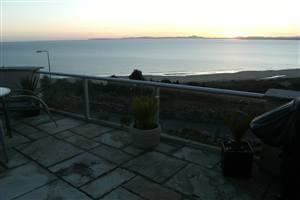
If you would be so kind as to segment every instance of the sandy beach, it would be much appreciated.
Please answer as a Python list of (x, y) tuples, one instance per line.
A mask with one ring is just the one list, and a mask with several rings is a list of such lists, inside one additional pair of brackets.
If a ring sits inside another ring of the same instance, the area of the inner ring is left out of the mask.
[(300, 77), (300, 69), (289, 69), (285, 70), (277, 70), (255, 71), (245, 71), (233, 73), (227, 73), (209, 74), (199, 75), (177, 76), (163, 76), (145, 75), (144, 77), (148, 80), (152, 79), (156, 81), (160, 80), (167, 79), (171, 81), (177, 81), (177, 79), (180, 83), (193, 82), (204, 82), (221, 81), (242, 80), (260, 80), (264, 79), (295, 78)]

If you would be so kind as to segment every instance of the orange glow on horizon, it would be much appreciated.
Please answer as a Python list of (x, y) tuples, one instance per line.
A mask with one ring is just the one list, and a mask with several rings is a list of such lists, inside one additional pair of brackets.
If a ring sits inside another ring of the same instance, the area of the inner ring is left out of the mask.
[(143, 0), (129, 0), (127, 1), (115, 0), (106, 1), (102, 0), (70, 0), (58, 1), (54, 0), (42, 1), (37, 0), (32, 2), (8, 1), (1, 2), (2, 7), (1, 20), (3, 38), (8, 41), (15, 40), (34, 40), (57, 39), (85, 39), (98, 37), (109, 38), (132, 37), (146, 36), (161, 37), (189, 36), (194, 35), (206, 37), (226, 37), (249, 36), (300, 36), (300, 13), (298, 9), (300, 5), (300, 0), (288, 0), (284, 1), (274, 0), (229, 0), (225, 1), (213, 0), (188, 0), (184, 1), (178, 0), (153, 0), (149, 1)]

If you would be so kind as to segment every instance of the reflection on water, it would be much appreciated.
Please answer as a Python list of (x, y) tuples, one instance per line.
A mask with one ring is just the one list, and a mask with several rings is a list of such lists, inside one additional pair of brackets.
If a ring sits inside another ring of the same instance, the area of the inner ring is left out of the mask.
[(24, 42), (18, 42), (2, 43), (3, 47), (3, 60), (0, 62), (7, 66), (12, 66), (16, 65), (21, 66), (29, 65), (40, 66), (47, 66), (47, 60), (46, 55), (34, 53), (38, 49), (46, 49), (50, 51), (51, 67), (53, 72), (65, 72), (81, 74), (98, 75), (127, 75), (137, 68), (143, 71), (144, 74), (163, 75), (180, 75), (203, 74), (221, 72), (230, 72), (256, 70), (271, 70), (293, 68), (300, 68), (299, 57), (299, 42), (294, 40), (248, 40), (194, 39), (119, 39), (117, 40), (98, 40), (64, 41)]

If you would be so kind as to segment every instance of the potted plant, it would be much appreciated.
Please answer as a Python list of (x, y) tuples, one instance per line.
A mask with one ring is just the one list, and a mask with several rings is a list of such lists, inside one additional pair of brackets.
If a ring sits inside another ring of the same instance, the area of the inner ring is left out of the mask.
[(24, 116), (28, 117), (35, 116), (40, 114), (40, 104), (35, 101), (32, 101), (28, 99), (26, 101), (26, 95), (30, 96), (34, 96), (39, 98), (40, 92), (41, 92), (41, 88), (39, 86), (39, 82), (40, 78), (39, 75), (33, 74), (30, 76), (28, 76), (20, 80), (20, 84), (21, 88), (20, 87), (19, 93), (21, 93), (21, 95), (24, 95), (24, 100), (19, 100), (20, 102), (28, 104), (28, 109), (24, 109), (23, 114)]
[(222, 142), (221, 151), (222, 149), (221, 162), (224, 176), (238, 177), (243, 178), (247, 178), (251, 177), (252, 173), (252, 168), (253, 156), (254, 152), (252, 147), (249, 142), (243, 139), (249, 127), (249, 122), (250, 124), (251, 119), (249, 115), (241, 111), (237, 110), (238, 111), (231, 112), (225, 119), (225, 123), (230, 127), (232, 134), (232, 139)]
[(145, 96), (134, 97), (132, 104), (132, 109), (134, 116), (134, 121), (130, 127), (130, 132), (133, 145), (137, 147), (145, 149), (152, 148), (158, 145), (160, 141), (161, 127), (157, 121), (157, 117), (158, 107), (156, 98)]

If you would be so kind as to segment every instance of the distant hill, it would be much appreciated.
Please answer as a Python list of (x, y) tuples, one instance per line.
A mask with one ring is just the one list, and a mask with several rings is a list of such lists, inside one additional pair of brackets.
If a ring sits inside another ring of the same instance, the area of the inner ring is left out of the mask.
[(286, 37), (268, 37), (260, 36), (257, 36), (253, 37), (237, 37), (234, 39), (240, 39), (255, 40), (300, 40), (300, 36)]
[(256, 36), (246, 37), (235, 37), (231, 38), (221, 37), (206, 37), (198, 36), (192, 35), (194, 36), (185, 36), (167, 37), (155, 37), (151, 36), (133, 37), (114, 38), (91, 38), (88, 40), (101, 40), (120, 39), (232, 39), (249, 40), (300, 40), (300, 36), (284, 37), (285, 36), (275, 37)]
[(99, 40), (116, 39), (212, 39), (210, 38), (198, 36), (184, 36), (168, 37), (162, 37), (146, 36), (142, 36), (140, 37), (130, 37), (114, 38), (91, 38), (88, 40)]

